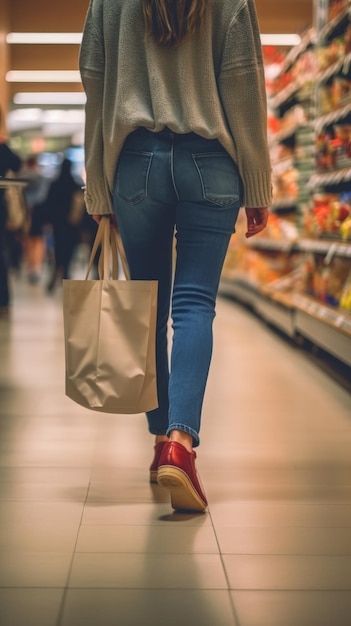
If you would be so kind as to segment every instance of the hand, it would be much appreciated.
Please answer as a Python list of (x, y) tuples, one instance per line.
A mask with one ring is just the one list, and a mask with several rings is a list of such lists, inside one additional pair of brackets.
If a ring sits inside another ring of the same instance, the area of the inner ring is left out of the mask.
[(117, 224), (116, 220), (115, 215), (111, 213), (112, 214), (103, 214), (105, 215), (99, 214), (94, 214), (92, 215), (92, 219), (99, 225), (102, 217), (107, 217), (107, 215), (110, 219), (110, 222), (111, 226), (117, 228)]
[(245, 209), (247, 220), (247, 227), (246, 238), (249, 238), (263, 231), (267, 224), (269, 215), (269, 211), (267, 207), (260, 207), (250, 208), (246, 207)]

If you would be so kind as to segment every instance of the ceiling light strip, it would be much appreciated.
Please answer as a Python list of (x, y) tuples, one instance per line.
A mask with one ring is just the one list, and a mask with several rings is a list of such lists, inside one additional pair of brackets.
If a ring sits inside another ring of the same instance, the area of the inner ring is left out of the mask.
[[(7, 34), (6, 41), (10, 44), (80, 44), (82, 40), (82, 33), (78, 32), (23, 32), (12, 32)], [(301, 42), (301, 38), (298, 34), (262, 34), (261, 39), (262, 45), (271, 45), (284, 46), (288, 47), (297, 45)]]
[(79, 71), (73, 70), (14, 70), (7, 72), (6, 77), (7, 82), (14, 83), (26, 83), (30, 82), (45, 83), (81, 83), (81, 77)]
[(301, 43), (301, 37), (296, 34), (261, 34), (261, 42), (263, 46), (283, 46), (290, 47), (298, 45)]
[(76, 32), (25, 32), (12, 32), (7, 34), (6, 41), (10, 44), (80, 44), (82, 40), (82, 33)]
[(86, 101), (86, 96), (84, 92), (17, 92), (13, 98), (13, 104), (18, 105), (84, 105)]

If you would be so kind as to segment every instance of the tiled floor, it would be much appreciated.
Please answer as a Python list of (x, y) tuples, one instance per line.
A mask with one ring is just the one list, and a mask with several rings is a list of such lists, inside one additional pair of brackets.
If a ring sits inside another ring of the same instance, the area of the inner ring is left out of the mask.
[(33, 287), (16, 283), (14, 308), (11, 321), (0, 320), (0, 626), (210, 626), (349, 626), (351, 622), (351, 397), (300, 352), (236, 304), (220, 299), (215, 327), (215, 350), (204, 410), (202, 437), (197, 466), (210, 503), (205, 515), (172, 514), (166, 490), (148, 484), (148, 466), (151, 460), (153, 440), (147, 433), (144, 416), (97, 415), (79, 407), (65, 397), (61, 302), (60, 292), (48, 298), (40, 285)]

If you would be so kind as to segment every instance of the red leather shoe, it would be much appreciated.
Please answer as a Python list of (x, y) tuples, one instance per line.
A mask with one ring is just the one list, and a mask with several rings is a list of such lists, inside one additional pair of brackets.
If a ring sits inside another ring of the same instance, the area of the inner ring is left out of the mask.
[(174, 509), (179, 510), (199, 511), (203, 512), (207, 506), (207, 501), (198, 481), (195, 465), (196, 454), (194, 451), (190, 452), (180, 443), (172, 441), (167, 443), (163, 448), (159, 464), (157, 479), (158, 484), (169, 489), (171, 497), (171, 504)]
[(169, 443), (166, 441), (161, 441), (154, 446), (154, 458), (150, 467), (150, 483), (157, 483), (157, 477), (160, 457), (164, 447), (166, 443)]

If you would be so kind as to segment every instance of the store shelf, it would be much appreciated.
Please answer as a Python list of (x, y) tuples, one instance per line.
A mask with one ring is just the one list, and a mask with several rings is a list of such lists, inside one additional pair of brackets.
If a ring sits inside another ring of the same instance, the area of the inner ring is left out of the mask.
[(225, 278), (221, 281), (219, 294), (226, 296), (231, 296), (248, 306), (265, 321), (282, 331), (291, 338), (300, 335), (334, 356), (347, 365), (351, 366), (351, 315), (340, 310), (335, 310), (301, 294), (269, 293), (268, 287), (261, 289), (251, 283), (239, 280)]
[(335, 256), (347, 258), (351, 258), (351, 243), (344, 243), (340, 241), (335, 241), (327, 239), (323, 240), (302, 239), (297, 242), (295, 247), (298, 251), (305, 252), (312, 252), (325, 255), (329, 258)]
[(273, 136), (272, 140), (271, 141), (271, 146), (282, 142), (294, 136), (303, 126), (300, 124), (294, 124), (281, 130)]
[(244, 304), (248, 306), (253, 308), (258, 296), (258, 290), (257, 286), (250, 282), (246, 280), (238, 278), (230, 278), (222, 277), (220, 282), (219, 293), (224, 296), (231, 296), (237, 299)]
[(298, 243), (296, 240), (271, 239), (267, 237), (261, 236), (247, 242), (247, 245), (249, 248), (258, 249), (269, 251), (276, 251), (290, 253), (294, 248), (295, 250)]
[(285, 158), (280, 160), (274, 163), (272, 163), (272, 170), (275, 175), (280, 175), (289, 170), (295, 166), (295, 162), (293, 158), (291, 157), (287, 157)]
[(260, 293), (253, 305), (254, 310), (266, 321), (280, 330), (290, 337), (294, 337), (296, 335), (295, 324), (295, 310), (287, 298), (280, 298), (278, 294), (272, 297)]
[(348, 74), (350, 66), (351, 60), (351, 53), (348, 53), (345, 57), (338, 60), (327, 68), (318, 74), (316, 78), (316, 83), (321, 84), (327, 82), (331, 78), (336, 75), (341, 74)]
[(295, 336), (294, 317), (294, 308), (285, 300), (265, 294), (258, 286), (246, 281), (242, 279), (234, 279), (222, 278), (220, 285), (219, 293), (224, 296), (230, 296), (234, 298), (252, 309), (257, 314), (268, 323), (281, 330), (286, 334), (291, 337)]
[(294, 65), (297, 60), (308, 48), (316, 43), (317, 36), (315, 30), (311, 28), (302, 38), (301, 43), (293, 47), (287, 55), (285, 60), (282, 65), (280, 72), (281, 75), (288, 71), (289, 68)]
[(339, 309), (335, 309), (317, 301), (312, 298), (302, 294), (292, 294), (292, 304), (298, 309), (307, 313), (311, 316), (324, 322), (342, 331), (351, 338), (351, 314), (350, 314)]
[(334, 124), (339, 121), (346, 118), (347, 116), (351, 114), (351, 97), (344, 102), (341, 107), (329, 113), (319, 117), (315, 119), (314, 126), (315, 130), (318, 134), (320, 132), (327, 126)]
[(325, 255), (329, 257), (337, 256), (347, 258), (351, 258), (351, 242), (348, 243), (337, 240), (337, 241), (330, 239), (316, 239), (318, 240), (304, 238), (297, 240), (277, 240), (262, 236), (247, 242), (248, 247), (258, 249), (269, 251), (292, 252), (311, 252)]
[(280, 92), (276, 95), (270, 99), (269, 104), (273, 109), (277, 109), (285, 103), (296, 94), (303, 85), (305, 80), (301, 79), (293, 82), (286, 87)]
[(351, 12), (351, 6), (349, 2), (348, 6), (344, 7), (337, 16), (327, 23), (321, 30), (318, 36), (318, 41), (324, 41), (332, 37), (342, 24), (347, 21), (350, 16)]
[(296, 306), (294, 322), (296, 332), (308, 339), (340, 360), (351, 367), (351, 315), (344, 313), (339, 310), (335, 310), (314, 301), (304, 296), (295, 295), (294, 300)]
[(330, 171), (322, 172), (317, 172), (312, 175), (308, 184), (308, 188), (313, 189), (319, 187), (323, 187), (327, 186), (336, 185), (346, 182), (351, 181), (351, 161), (350, 166), (340, 169)]
[[(351, 190), (351, 159), (340, 149), (328, 163), (335, 169), (316, 170), (316, 156), (324, 129), (338, 124), (349, 125), (351, 117), (351, 96), (347, 95), (338, 102), (338, 108), (320, 115), (322, 105), (327, 109), (328, 97), (333, 103), (330, 92), (335, 77), (350, 77), (351, 51), (322, 71), (317, 70), (318, 58), (308, 54), (299, 67), (299, 56), (312, 46), (327, 48), (336, 44), (334, 40), (345, 33), (351, 13), (351, 0), (346, 7), (321, 30), (318, 36), (312, 28), (301, 43), (288, 54), (280, 69), (278, 85), (286, 84), (292, 76), (296, 79), (268, 100), (277, 120), (279, 131), (270, 137), (270, 149), (275, 159), (272, 168), (276, 184), (276, 201), (270, 211), (275, 214), (272, 234), (279, 232), (280, 218), (285, 213), (295, 212), (294, 229), (281, 226), (282, 239), (269, 239), (269, 228), (265, 233), (246, 242), (247, 248), (256, 252), (248, 257), (248, 265), (253, 275), (277, 277), (265, 285), (246, 280), (245, 273), (229, 272), (221, 282), (220, 291), (246, 304), (263, 319), (290, 337), (302, 336), (346, 364), (351, 366), (351, 313), (324, 304), (303, 293), (296, 293), (306, 282), (306, 267), (315, 268), (317, 281), (319, 270), (327, 269), (324, 276), (331, 280), (339, 270), (341, 279), (346, 286), (345, 276), (351, 276), (351, 241), (343, 241), (335, 222), (335, 235), (327, 233), (319, 239), (304, 238), (301, 231), (307, 215), (315, 226), (313, 208), (318, 207), (316, 194), (321, 192), (327, 197), (333, 195), (339, 197)], [(315, 22), (319, 28), (327, 13), (326, 4), (317, 0), (315, 10), (320, 13)], [(327, 228), (332, 230), (332, 221)], [(266, 274), (261, 268), (267, 268)]]

